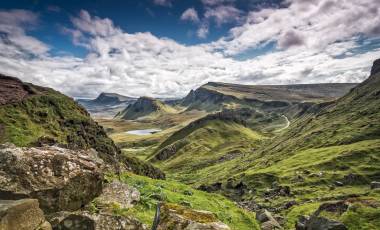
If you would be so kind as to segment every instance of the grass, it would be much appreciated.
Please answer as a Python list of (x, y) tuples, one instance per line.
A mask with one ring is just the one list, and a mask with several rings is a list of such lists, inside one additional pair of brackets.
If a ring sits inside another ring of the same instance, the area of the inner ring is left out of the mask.
[[(150, 226), (152, 223), (155, 212), (156, 206), (159, 200), (163, 201), (167, 203), (180, 205), (189, 208), (199, 210), (204, 210), (212, 212), (219, 220), (228, 225), (233, 229), (239, 230), (250, 229), (259, 229), (255, 219), (254, 213), (243, 210), (236, 206), (233, 202), (222, 196), (217, 194), (212, 194), (196, 190), (186, 185), (170, 180), (156, 180), (130, 173), (124, 173), (121, 177), (121, 181), (138, 189), (141, 194), (141, 200), (137, 205), (130, 209), (120, 210), (116, 204), (114, 212), (123, 215), (130, 215), (134, 216), (144, 223)], [(109, 180), (117, 179), (113, 175), (109, 176)]]

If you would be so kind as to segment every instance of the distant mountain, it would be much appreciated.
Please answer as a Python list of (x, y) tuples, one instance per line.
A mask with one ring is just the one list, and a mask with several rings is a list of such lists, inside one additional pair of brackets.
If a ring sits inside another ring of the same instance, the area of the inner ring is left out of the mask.
[(149, 97), (140, 97), (139, 99), (132, 104), (128, 105), (124, 110), (118, 113), (118, 114), (114, 117), (128, 120), (132, 120), (148, 116), (156, 116), (165, 114), (169, 113), (173, 113), (176, 111), (171, 106), (167, 105), (161, 101), (157, 99)]
[(130, 97), (114, 93), (106, 93), (102, 92), (96, 99), (91, 100), (85, 99), (78, 99), (77, 101), (89, 111), (91, 115), (95, 116), (96, 117), (106, 117), (110, 118), (115, 116), (116, 114), (122, 110), (128, 105), (136, 101), (138, 99), (136, 98)]
[(357, 85), (356, 83), (337, 83), (315, 84), (280, 85), (244, 85), (210, 82), (197, 89), (190, 92), (179, 104), (186, 107), (190, 110), (194, 109), (210, 111), (226, 108), (236, 107), (236, 105), (250, 106), (251, 105), (265, 107), (276, 107), (287, 106), (292, 104), (296, 104), (309, 102), (313, 102), (313, 103), (333, 100), (347, 93), (349, 90)]
[(134, 101), (137, 99), (135, 98), (126, 96), (115, 93), (105, 93), (103, 92), (95, 99), (91, 102), (98, 104), (103, 104), (108, 105), (119, 104), (128, 101)]

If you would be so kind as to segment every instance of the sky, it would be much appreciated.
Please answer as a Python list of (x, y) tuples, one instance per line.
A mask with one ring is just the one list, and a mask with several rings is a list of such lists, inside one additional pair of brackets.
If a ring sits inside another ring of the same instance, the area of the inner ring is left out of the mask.
[(65, 0), (13, 0), (0, 2), (0, 73), (17, 77), (24, 81), (53, 88), (75, 98), (93, 98), (102, 92), (112, 92), (130, 96), (177, 97), (185, 96), (189, 91), (211, 81), (244, 84), (291, 84), (345, 82), (360, 82), (367, 78), (373, 61), (380, 57), (380, 15), (379, 0), (139, 0)]

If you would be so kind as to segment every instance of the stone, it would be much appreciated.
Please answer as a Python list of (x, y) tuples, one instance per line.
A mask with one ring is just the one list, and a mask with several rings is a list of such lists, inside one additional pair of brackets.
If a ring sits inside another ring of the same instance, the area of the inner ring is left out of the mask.
[(184, 229), (189, 230), (229, 230), (230, 228), (225, 224), (218, 220), (213, 213), (206, 211), (199, 210), (195, 210), (185, 207), (173, 204), (166, 203), (161, 205), (158, 225), (157, 226), (157, 230), (164, 230), (171, 229), (180, 230)]
[(344, 184), (343, 183), (339, 181), (335, 181), (334, 184), (334, 185), (339, 186), (344, 186)]
[(373, 181), (373, 183), (372, 181), (370, 185), (371, 189), (379, 189), (380, 187), (380, 182)]
[(38, 200), (34, 199), (21, 199), (19, 200), (0, 200), (0, 229), (3, 230), (51, 230), (51, 226), (45, 219), (43, 211), (39, 207)]
[(49, 213), (64, 210), (76, 210), (84, 206), (100, 194), (102, 190), (103, 172), (103, 161), (97, 156), (97, 152), (93, 150), (71, 150), (54, 146), (48, 146), (32, 148), (21, 148), (10, 145), (5, 145), (0, 148), (0, 199), (9, 199), (34, 198), (39, 200), (40, 207), (45, 213)]
[(118, 181), (114, 181), (110, 183), (109, 183), (104, 186), (102, 194), (98, 197), (96, 199), (96, 204), (100, 206), (105, 206), (107, 207), (112, 205), (116, 203), (121, 206), (119, 207), (124, 209), (133, 207), (140, 199), (140, 193), (137, 189), (125, 184)]
[(343, 223), (333, 220), (328, 219), (324, 217), (311, 217), (306, 226), (308, 230), (348, 230), (348, 229)]
[(143, 224), (139, 221), (131, 217), (120, 216), (104, 213), (93, 214), (89, 212), (85, 211), (79, 211), (75, 212), (59, 212), (49, 216), (49, 220), (55, 230), (144, 230), (148, 229), (146, 225)]
[(302, 217), (301, 215), (295, 225), (295, 229), (298, 230), (307, 230), (307, 229), (306, 225), (310, 218), (309, 216), (303, 215)]
[(274, 218), (270, 212), (265, 209), (263, 209), (256, 212), (256, 219), (260, 224), (261, 229), (263, 230), (282, 229), (282, 228), (275, 218)]
[(351, 173), (349, 174), (344, 176), (343, 181), (344, 185), (345, 184), (351, 185), (362, 184), (366, 182), (366, 180), (363, 176), (356, 174)]

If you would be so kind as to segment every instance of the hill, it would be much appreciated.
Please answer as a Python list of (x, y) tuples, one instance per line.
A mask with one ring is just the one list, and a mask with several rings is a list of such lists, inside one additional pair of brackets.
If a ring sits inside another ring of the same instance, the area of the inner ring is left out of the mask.
[(137, 101), (132, 104), (128, 105), (124, 110), (118, 113), (115, 117), (127, 120), (132, 120), (149, 116), (157, 116), (169, 113), (174, 113), (175, 111), (173, 108), (159, 100), (154, 98), (146, 97), (140, 97)]
[(179, 102), (180, 105), (187, 107), (188, 110), (196, 109), (201, 110), (212, 111), (219, 110), (223, 108), (250, 107), (262, 107), (266, 109), (275, 109), (281, 107), (286, 107), (295, 104), (310, 102), (317, 103), (317, 102), (330, 101), (342, 96), (358, 84), (352, 83), (337, 83), (315, 84), (281, 85), (243, 85), (223, 83), (210, 82), (195, 90), (192, 90), (184, 99)]
[(126, 96), (115, 93), (108, 93), (102, 92), (97, 98), (93, 100), (93, 103), (100, 104), (106, 104), (108, 105), (117, 104), (128, 101), (133, 101), (137, 99), (135, 98)]
[[(175, 153), (166, 159), (158, 159), (162, 150), (158, 150), (152, 161), (167, 172), (169, 176), (203, 190), (223, 194), (237, 201), (243, 206), (254, 211), (265, 209), (269, 210), (285, 219), (283, 224), (286, 229), (293, 229), (300, 215), (309, 215), (328, 206), (329, 203), (340, 202), (355, 208), (344, 209), (340, 212), (329, 210), (321, 214), (326, 218), (342, 222), (349, 229), (378, 229), (380, 198), (378, 190), (372, 188), (371, 182), (380, 181), (380, 72), (380, 61), (375, 61), (370, 77), (365, 81), (350, 90), (342, 97), (326, 102), (324, 97), (302, 96), (302, 100), (295, 96), (289, 97), (285, 100), (299, 102), (307, 99), (313, 102), (291, 120), (289, 127), (264, 135), (259, 126), (248, 132), (256, 132), (256, 138), (248, 139), (243, 137), (251, 126), (240, 122), (240, 127), (233, 132), (229, 133), (232, 128), (227, 126), (239, 124), (235, 121), (201, 121), (196, 122), (197, 125), (188, 127), (175, 133), (160, 145), (165, 146), (174, 145)], [(227, 157), (226, 150), (239, 153), (231, 157)], [(223, 140), (217, 145), (212, 144), (219, 139)], [(338, 95), (332, 94), (329, 100)], [(260, 100), (267, 100), (263, 95)], [(237, 94), (233, 98), (239, 98)], [(226, 136), (220, 135), (225, 132)]]
[(12, 143), (18, 146), (25, 146), (58, 145), (73, 149), (87, 149), (92, 148), (96, 150), (101, 158), (111, 167), (119, 169), (119, 162), (123, 162), (122, 166), (141, 174), (161, 178), (164, 176), (159, 170), (148, 164), (134, 159), (122, 157), (120, 150), (108, 136), (102, 127), (92, 119), (86, 110), (75, 102), (72, 98), (66, 96), (50, 88), (46, 88), (23, 82), (16, 78), (0, 75), (0, 144), (8, 142)]

